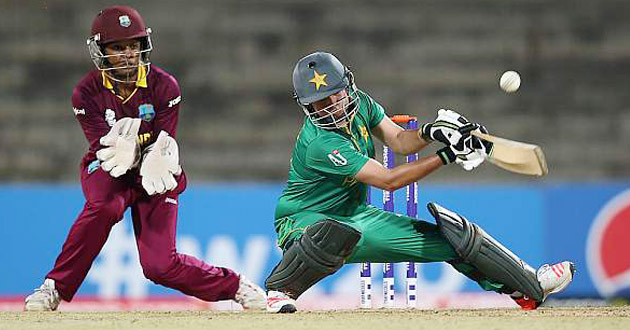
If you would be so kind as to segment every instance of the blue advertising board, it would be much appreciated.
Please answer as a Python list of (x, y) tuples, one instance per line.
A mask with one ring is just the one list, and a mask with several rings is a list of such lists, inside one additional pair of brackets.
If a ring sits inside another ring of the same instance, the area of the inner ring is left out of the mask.
[[(424, 205), (428, 202), (434, 201), (465, 216), (479, 225), (532, 266), (568, 260), (576, 262), (577, 272), (574, 282), (558, 297), (606, 297), (630, 295), (630, 196), (628, 183), (565, 183), (541, 185), (495, 184), (421, 185), (419, 196), (419, 217), (433, 222)], [(190, 185), (180, 199), (180, 214), (178, 224), (178, 251), (196, 256), (213, 264), (234, 268), (262, 285), (266, 276), (280, 258), (273, 226), (274, 203), (284, 187), (280, 184), (228, 183), (222, 184)], [(5, 206), (1, 221), (0, 240), (0, 257), (4, 271), (0, 273), (0, 296), (26, 295), (42, 282), (43, 277), (51, 268), (70, 227), (83, 205), (83, 197), (78, 185), (0, 185), (0, 198)], [(115, 226), (108, 241), (94, 264), (78, 294), (107, 298), (140, 297), (178, 293), (155, 285), (143, 278), (130, 222), (127, 213), (124, 220)], [(419, 270), (419, 289), (436, 292), (477, 292), (482, 290), (445, 264), (423, 264)], [(326, 293), (336, 293), (358, 289), (358, 267), (346, 266), (341, 271), (320, 283), (314, 290)], [(396, 212), (404, 213), (404, 190), (396, 192)], [(372, 195), (373, 203), (379, 207), (381, 192), (375, 189)]]

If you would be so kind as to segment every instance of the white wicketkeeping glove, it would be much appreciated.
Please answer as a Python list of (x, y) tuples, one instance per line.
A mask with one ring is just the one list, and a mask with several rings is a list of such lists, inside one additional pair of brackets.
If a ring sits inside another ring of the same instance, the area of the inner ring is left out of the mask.
[(156, 141), (146, 149), (144, 155), (140, 169), (140, 174), (142, 177), (142, 186), (149, 195), (160, 194), (173, 190), (177, 187), (177, 182), (174, 176), (181, 174), (181, 167), (179, 164), (179, 154), (177, 142), (174, 138), (170, 137), (167, 132), (161, 130)]
[(96, 156), (101, 162), (101, 168), (112, 176), (116, 178), (126, 173), (131, 168), (137, 165), (140, 156), (139, 147), (137, 142), (137, 138), (141, 123), (141, 119), (137, 118), (130, 118), (126, 117), (117, 121), (106, 135), (100, 138), (100, 144), (107, 147), (97, 151)]
[(446, 145), (458, 145), (462, 138), (467, 138), (472, 130), (476, 129), (476, 124), (470, 122), (463, 116), (452, 110), (440, 109), (434, 122), (430, 123), (424, 124), (419, 132), (424, 140), (431, 141), (439, 141)]

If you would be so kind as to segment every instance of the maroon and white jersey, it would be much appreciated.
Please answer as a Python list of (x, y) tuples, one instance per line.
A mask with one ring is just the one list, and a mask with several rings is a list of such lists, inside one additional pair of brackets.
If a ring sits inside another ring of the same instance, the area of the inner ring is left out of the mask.
[[(96, 159), (95, 153), (103, 147), (99, 141), (101, 137), (107, 134), (116, 121), (124, 117), (141, 118), (142, 120), (138, 139), (142, 148), (154, 142), (161, 130), (168, 132), (172, 137), (176, 138), (179, 107), (181, 99), (181, 92), (177, 81), (174, 77), (155, 65), (151, 65), (150, 71), (146, 78), (137, 82), (135, 92), (125, 100), (116, 95), (113, 84), (99, 71), (95, 69), (87, 74), (74, 88), (72, 98), (73, 111), (83, 130), (89, 144), (89, 149), (82, 162), (86, 163)], [(144, 76), (143, 72), (139, 72), (139, 76)]]

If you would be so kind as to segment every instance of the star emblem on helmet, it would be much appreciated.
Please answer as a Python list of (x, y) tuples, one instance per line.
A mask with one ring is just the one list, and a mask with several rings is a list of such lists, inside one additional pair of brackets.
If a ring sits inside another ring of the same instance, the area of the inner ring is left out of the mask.
[(320, 86), (328, 86), (328, 85), (325, 80), (325, 79), (327, 75), (325, 74), (320, 75), (317, 71), (314, 71), (314, 78), (313, 78), (308, 82), (314, 83), (316, 87), (316, 90), (319, 90)]

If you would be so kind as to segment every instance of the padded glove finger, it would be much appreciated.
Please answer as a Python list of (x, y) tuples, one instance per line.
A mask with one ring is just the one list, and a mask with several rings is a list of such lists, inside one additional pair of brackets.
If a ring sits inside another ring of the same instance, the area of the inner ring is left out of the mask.
[(149, 180), (145, 177), (143, 177), (142, 180), (142, 185), (148, 195), (154, 195), (156, 192), (156, 190), (153, 184), (153, 180)]
[(165, 192), (174, 190), (177, 186), (177, 182), (173, 175), (169, 175), (167, 176), (162, 178), (164, 183), (165, 188)]
[(112, 147), (107, 147), (109, 148), (104, 148), (97, 151), (96, 154), (97, 158), (101, 161), (106, 161), (112, 159), (115, 155), (115, 149)]

